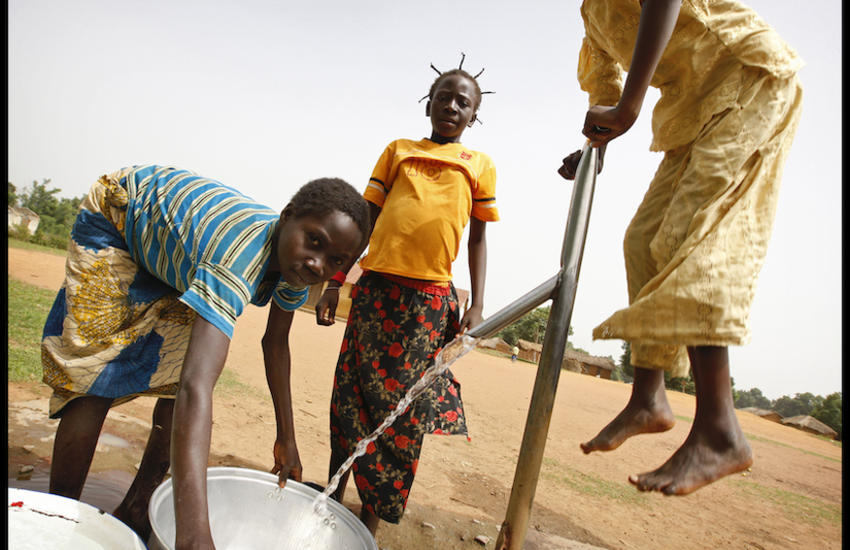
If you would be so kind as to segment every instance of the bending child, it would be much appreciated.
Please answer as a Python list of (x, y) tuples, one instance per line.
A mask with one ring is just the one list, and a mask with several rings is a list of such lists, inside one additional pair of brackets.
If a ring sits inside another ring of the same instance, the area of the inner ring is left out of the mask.
[(206, 473), (211, 433), (213, 387), (224, 366), (236, 319), (248, 303), (261, 307), (273, 301), (262, 343), (267, 379), (274, 406), (278, 433), (271, 452), (281, 487), (288, 477), (300, 480), (302, 470), (295, 440), (290, 391), (290, 355), (288, 337), (294, 311), (306, 301), (310, 285), (326, 281), (343, 266), (350, 264), (364, 248), (369, 230), (368, 208), (358, 191), (340, 179), (319, 179), (302, 186), (280, 214), (217, 182), (179, 168), (148, 165), (122, 169), (95, 182), (82, 204), (69, 241), (65, 280), (48, 316), (42, 337), (43, 380), (54, 389), (49, 406), (50, 418), (61, 418), (55, 437), (49, 492), (79, 500), (108, 409), (141, 395), (157, 397), (151, 431), (136, 477), (114, 514), (147, 541), (151, 529), (146, 510), (151, 496), (172, 465), (176, 522), (176, 548), (213, 548), (206, 498)]
[[(802, 63), (792, 49), (752, 10), (734, 0), (584, 0), (581, 9), (586, 31), (579, 59), (578, 79), (591, 100), (582, 131), (603, 156), (606, 143), (628, 131), (638, 116), (648, 85), (659, 87), (661, 96), (653, 112), (653, 149), (665, 155), (627, 231), (624, 242), (629, 304), (594, 329), (593, 338), (628, 340), (635, 372), (631, 398), (623, 410), (590, 441), (580, 445), (584, 452), (613, 450), (634, 434), (669, 431), (675, 420), (665, 394), (664, 371), (683, 377), (690, 366), (696, 389), (696, 413), (689, 435), (682, 445), (660, 468), (628, 478), (639, 490), (685, 495), (722, 477), (749, 468), (753, 454), (734, 413), (727, 347), (749, 342), (748, 318), (757, 276), (763, 264), (774, 217), (782, 169), (799, 121), (802, 91), (795, 75)], [(580, 152), (567, 156), (558, 172), (567, 179), (573, 179)], [(629, 70), (624, 86), (620, 81), (622, 67)]]
[[(331, 445), (330, 478), (353, 451), (358, 441), (373, 432), (430, 365), (445, 344), (482, 321), (486, 260), (485, 222), (499, 220), (495, 200), (495, 167), (488, 156), (460, 144), (461, 133), (475, 122), (482, 95), (476, 78), (460, 68), (441, 73), (430, 87), (425, 115), (431, 119), (431, 137), (417, 141), (401, 139), (390, 142), (377, 162), (364, 195), (370, 206), (373, 226), (367, 255), (361, 261), (363, 272), (352, 291), (352, 303), (336, 369), (330, 412)], [(357, 460), (351, 468), (362, 504), (361, 519), (374, 535), (381, 519), (395, 524), (401, 520), (414, 478), (425, 434), (467, 434), (458, 380), (448, 370)], [(468, 242), (472, 302), (461, 320), (451, 270), (466, 224), (471, 224)], [(331, 281), (315, 309), (319, 324), (332, 325), (338, 301), (338, 290), (344, 281), (344, 271)], [(342, 501), (348, 472), (333, 496)]]

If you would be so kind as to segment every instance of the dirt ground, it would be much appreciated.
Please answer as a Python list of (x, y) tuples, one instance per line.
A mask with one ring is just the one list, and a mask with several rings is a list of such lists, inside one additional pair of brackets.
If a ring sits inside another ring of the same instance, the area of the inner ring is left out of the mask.
[[(526, 549), (646, 549), (651, 548), (840, 549), (842, 541), (842, 448), (836, 443), (742, 412), (737, 413), (756, 457), (751, 471), (731, 476), (682, 498), (640, 493), (627, 483), (627, 475), (656, 468), (678, 447), (688, 432), (694, 410), (694, 397), (673, 391), (667, 393), (678, 422), (668, 433), (635, 437), (613, 452), (584, 455), (579, 448), (624, 406), (630, 391), (630, 385), (562, 371), (525, 545)], [(504, 519), (537, 366), (473, 351), (452, 368), (461, 382), (471, 439), (431, 435), (426, 440), (406, 514), (399, 525), (382, 524), (377, 537), (380, 549), (394, 550), (494, 548), (500, 525)], [(238, 321), (226, 367), (239, 382), (216, 390), (210, 464), (269, 469), (275, 429), (271, 402), (266, 386), (259, 340), (265, 325), (266, 311), (251, 306)], [(327, 417), (334, 365), (344, 327), (341, 322), (329, 328), (317, 326), (311, 314), (298, 311), (292, 330), (293, 367), (292, 386), (297, 437), (306, 481), (325, 482), (329, 454)], [(40, 383), (8, 385), (9, 484), (22, 487), (46, 479), (56, 422), (46, 418), (48, 389)], [(111, 410), (93, 463), (91, 479), (107, 479), (115, 488), (114, 494), (98, 496), (117, 503), (133, 476), (149, 429), (153, 399), (139, 399)], [(63, 278), (64, 257), (9, 248), (9, 277), (50, 289), (58, 289)], [(355, 512), (360, 509), (355, 489), (350, 483), (344, 503)], [(490, 539), (483, 545), (473, 539), (480, 534)]]

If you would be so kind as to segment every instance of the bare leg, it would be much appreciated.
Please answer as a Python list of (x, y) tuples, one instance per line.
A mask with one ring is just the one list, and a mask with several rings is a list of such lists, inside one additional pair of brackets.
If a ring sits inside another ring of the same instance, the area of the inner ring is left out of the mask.
[(674, 418), (666, 397), (664, 382), (664, 372), (660, 370), (635, 367), (631, 397), (625, 408), (589, 442), (579, 444), (586, 454), (596, 450), (605, 451), (616, 449), (628, 438), (636, 434), (662, 432), (671, 429), (674, 424)]
[[(380, 521), (378, 517), (364, 507), (361, 507), (360, 519), (374, 537)], [(347, 482), (349, 478), (350, 470), (347, 470), (341, 477), (338, 485), (335, 491), (331, 495), (332, 498), (341, 503), (346, 489)], [(332, 478), (347, 457), (338, 455), (332, 451), (329, 468), (328, 479)]]
[(686, 441), (662, 466), (651, 472), (630, 476), (629, 481), (642, 491), (659, 491), (669, 495), (686, 495), (724, 476), (744, 470), (752, 464), (752, 451), (744, 436), (735, 414), (729, 373), (728, 352), (726, 347), (699, 346), (688, 348), (696, 390), (696, 410), (694, 422)]
[(360, 519), (370, 532), (373, 537), (375, 536), (380, 522), (380, 519), (374, 514), (364, 507), (361, 508)]
[(52, 461), (50, 473), (49, 492), (55, 494), (79, 500), (93, 457), (102, 426), (113, 399), (93, 396), (75, 398), (66, 405), (55, 436)]
[(153, 492), (165, 478), (170, 465), (170, 451), (171, 433), (174, 405), (174, 399), (160, 398), (154, 407), (151, 432), (135, 478), (124, 499), (112, 514), (130, 527), (145, 541), (150, 537), (151, 529), (148, 513), (148, 505)]

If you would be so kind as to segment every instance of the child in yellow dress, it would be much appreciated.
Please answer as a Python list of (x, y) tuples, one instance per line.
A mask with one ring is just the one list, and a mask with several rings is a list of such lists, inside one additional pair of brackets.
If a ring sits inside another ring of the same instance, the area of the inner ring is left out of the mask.
[[(792, 49), (749, 8), (734, 0), (584, 0), (581, 10), (586, 32), (579, 58), (578, 78), (591, 100), (582, 131), (603, 156), (607, 143), (627, 131), (638, 117), (648, 85), (657, 86), (662, 94), (653, 111), (651, 150), (664, 152), (664, 157), (626, 233), (624, 242), (629, 304), (594, 329), (593, 337), (629, 340), (635, 373), (631, 397), (624, 410), (592, 439), (580, 446), (586, 452), (615, 449), (632, 435), (669, 430), (675, 421), (665, 394), (663, 371), (682, 377), (690, 366), (696, 389), (697, 406), (692, 429), (682, 446), (660, 468), (628, 478), (638, 489), (682, 495), (752, 465), (752, 452), (738, 424), (732, 399), (727, 346), (746, 344), (749, 338), (748, 318), (758, 272), (763, 264), (773, 221), (782, 169), (799, 121), (802, 91), (795, 75), (802, 63)], [(574, 178), (579, 151), (565, 158), (559, 172), (567, 179)], [(620, 82), (623, 68), (629, 71), (624, 85)]]
[[(499, 220), (495, 202), (495, 169), (488, 155), (469, 149), (459, 142), (463, 131), (475, 122), (482, 94), (474, 76), (459, 68), (441, 73), (431, 86), (425, 111), (432, 124), (431, 138), (415, 141), (401, 138), (389, 144), (377, 162), (364, 195), (372, 211), (373, 226), (368, 253), (361, 263), (364, 272), (352, 292), (352, 304), (338, 361), (331, 404), (331, 455), (329, 476), (333, 475), (359, 442), (375, 430), (455, 334), (481, 323), (486, 263), (485, 222)], [(417, 468), (424, 434), (467, 434), (459, 384), (448, 370), (411, 405), (367, 450), (351, 467), (362, 504), (361, 518), (374, 535), (380, 519), (394, 523), (401, 521)], [(466, 223), (471, 224), (468, 244), (472, 303), (461, 320), (451, 270)], [(343, 272), (329, 284), (316, 309), (319, 324), (333, 323)], [(347, 472), (333, 498), (342, 501)]]

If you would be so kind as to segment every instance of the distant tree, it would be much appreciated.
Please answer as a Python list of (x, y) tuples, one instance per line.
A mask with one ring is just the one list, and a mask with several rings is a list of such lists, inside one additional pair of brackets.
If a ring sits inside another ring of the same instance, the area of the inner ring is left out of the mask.
[(733, 391), (734, 403), (735, 407), (738, 408), (754, 407), (768, 410), (772, 409), (773, 405), (771, 401), (765, 396), (759, 388), (755, 387), (748, 390)]
[(631, 383), (634, 378), (634, 369), (630, 361), (631, 354), (629, 342), (624, 341), (621, 346), (623, 352), (620, 357), (620, 361), (616, 371), (619, 377), (619, 379), (627, 383)]
[(48, 178), (39, 183), (34, 180), (31, 188), (23, 190), (21, 194), (21, 199), (22, 205), (32, 210), (41, 216), (47, 215), (51, 215), (59, 202), (55, 195), (61, 192), (59, 188), (48, 189), (51, 180)]
[(670, 378), (668, 373), (665, 371), (665, 384), (667, 388), (693, 395), (695, 395), (695, 384), (689, 373), (687, 377), (676, 377)]
[[(50, 179), (43, 179), (41, 183), (34, 181), (32, 187), (15, 194), (16, 198), (21, 206), (28, 208), (40, 216), (39, 225), (36, 233), (31, 240), (38, 243), (61, 248), (65, 247), (83, 197), (75, 198), (59, 198), (60, 189), (50, 187)], [(10, 195), (15, 187), (10, 183)]]
[(15, 187), (11, 182), (7, 182), (8, 200), (8, 206), (14, 207), (18, 206), (18, 201), (16, 185)]
[(837, 392), (828, 395), (819, 406), (814, 409), (810, 414), (814, 417), (835, 430), (838, 434), (836, 438), (840, 441), (842, 440), (842, 392)]
[[(542, 343), (545, 333), (550, 310), (550, 305), (536, 308), (528, 313), (518, 320), (513, 322), (498, 333), (498, 336), (510, 345), (516, 345), (517, 341), (520, 339), (536, 343)], [(568, 330), (568, 336), (574, 334), (571, 325)], [(573, 348), (568, 342), (567, 347)]]
[(785, 395), (775, 400), (772, 405), (772, 409), (784, 417), (789, 417), (801, 415), (808, 415), (823, 403), (823, 397), (814, 395), (808, 392), (803, 393), (797, 393), (793, 398)]

